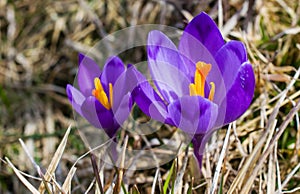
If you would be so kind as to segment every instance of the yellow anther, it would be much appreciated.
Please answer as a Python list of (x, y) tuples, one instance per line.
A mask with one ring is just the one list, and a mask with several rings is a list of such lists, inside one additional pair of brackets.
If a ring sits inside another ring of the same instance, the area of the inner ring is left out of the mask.
[(195, 72), (194, 82), (196, 93), (197, 95), (204, 96), (204, 89), (203, 84), (204, 86), (203, 76), (202, 76), (200, 71), (197, 69)]
[(98, 90), (103, 91), (103, 88), (99, 78), (97, 76), (94, 80), (95, 89)]
[(204, 62), (199, 61), (199, 62), (196, 63), (196, 69), (201, 72), (202, 75), (205, 80), (206, 78), (209, 73), (211, 69), (211, 64), (208, 64)]
[(192, 82), (189, 86), (190, 96), (194, 96), (198, 95), (196, 91), (195, 84), (192, 84)]
[(100, 94), (100, 99), (99, 99), (102, 104), (106, 109), (110, 110), (111, 107), (106, 94), (104, 91), (101, 91)]
[(112, 83), (109, 83), (109, 96), (110, 106), (113, 107), (113, 88)]
[(205, 81), (207, 76), (211, 69), (211, 65), (203, 62), (197, 62), (196, 67), (196, 69), (194, 79), (195, 90), (197, 95), (204, 97), (204, 91)]
[[(194, 83), (191, 83), (189, 86), (190, 96), (200, 96), (204, 97), (205, 93), (205, 82), (208, 75), (211, 70), (211, 65), (201, 61), (196, 63), (196, 69), (194, 77)], [(211, 87), (209, 94), (208, 99), (212, 101), (214, 97), (215, 89), (215, 84), (212, 82), (210, 83)]]
[(215, 84), (212, 82), (210, 82), (211, 87), (210, 90), (208, 99), (211, 101), (213, 101), (215, 92)]
[(92, 91), (92, 95), (95, 96), (96, 99), (108, 110), (110, 110), (112, 106), (112, 101), (113, 95), (112, 97), (113, 90), (112, 85), (110, 82), (109, 87), (109, 91), (110, 97), (109, 95), (110, 100), (108, 100), (107, 94), (105, 92), (99, 78), (97, 76), (94, 80), (95, 89)]

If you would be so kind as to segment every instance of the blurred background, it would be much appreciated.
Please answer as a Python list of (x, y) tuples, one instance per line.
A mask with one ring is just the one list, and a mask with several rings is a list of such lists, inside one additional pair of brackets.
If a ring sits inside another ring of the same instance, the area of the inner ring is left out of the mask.
[[(240, 162), (244, 160), (256, 144), (272, 110), (279, 95), (291, 81), (300, 63), (300, 28), (299, 24), (300, 10), (300, 4), (298, 0), (271, 0), (267, 1), (259, 0), (231, 0), (227, 1), (207, 0), (117, 0), (113, 1), (105, 0), (45, 0), (41, 1), (23, 0), (12, 1), (8, 0), (0, 0), (0, 158), (0, 193), (29, 193), (4, 160), (7, 156), (17, 168), (27, 173), (37, 177), (36, 171), (27, 157), (18, 140), (20, 138), (24, 141), (31, 155), (42, 169), (46, 169), (57, 147), (69, 125), (75, 126), (71, 107), (65, 93), (66, 84), (73, 83), (77, 70), (78, 52), (86, 53), (96, 43), (107, 35), (127, 27), (140, 24), (162, 24), (182, 29), (186, 26), (189, 20), (202, 11), (208, 13), (218, 24), (226, 40), (235, 39), (245, 42), (249, 52), (249, 58), (255, 71), (257, 84), (254, 102), (250, 109), (237, 123), (236, 135), (232, 135), (232, 145), (230, 145), (226, 163), (228, 172), (223, 192), (229, 188), (240, 167)], [(295, 119), (288, 126), (278, 142), (276, 156), (281, 171), (280, 175), (283, 179), (298, 163), (299, 159), (300, 135), (299, 120)], [(66, 148), (60, 164), (57, 170), (57, 178), (58, 182), (62, 181), (77, 158), (87, 151), (75, 128), (70, 134)], [(94, 177), (89, 158), (78, 161), (78, 168), (72, 186), (77, 193), (83, 193)], [(298, 78), (288, 93), (287, 102), (281, 106), (277, 119), (279, 124), (284, 121), (285, 117), (294, 106), (299, 97), (300, 83)], [(136, 184), (141, 192), (146, 194), (150, 190), (155, 172), (150, 170), (144, 173), (140, 172), (128, 181), (129, 187)], [(213, 155), (218, 152), (222, 146), (225, 131), (221, 130), (215, 138), (217, 144), (216, 148), (210, 149), (211, 171), (215, 168), (217, 160)], [(297, 173), (285, 187), (286, 189), (300, 187), (300, 175), (297, 169)], [(256, 180), (253, 189), (254, 193), (265, 191), (267, 182)], [(245, 155), (241, 154), (238, 150), (237, 145), (244, 147)], [(167, 172), (170, 166), (166, 165), (162, 167), (162, 175)], [(196, 182), (200, 184), (207, 180), (207, 174)], [(135, 53), (131, 57), (142, 58), (141, 53)], [(267, 178), (260, 174), (261, 179)], [(206, 191), (201, 189), (193, 192)]]

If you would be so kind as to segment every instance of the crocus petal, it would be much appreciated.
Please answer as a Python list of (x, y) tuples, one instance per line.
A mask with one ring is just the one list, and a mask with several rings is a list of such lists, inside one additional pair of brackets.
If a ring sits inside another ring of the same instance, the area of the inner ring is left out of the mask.
[(254, 92), (255, 86), (255, 80), (254, 73), (252, 67), (252, 65), (247, 62), (245, 62), (239, 69), (234, 81), (227, 93), (226, 97), (219, 108), (219, 114), (218, 118), (217, 125), (224, 125), (229, 123), (235, 120), (239, 117), (246, 111), (250, 104), (252, 100)]
[(140, 85), (133, 91), (134, 100), (139, 107), (145, 114), (153, 119), (169, 124), (173, 124), (174, 123), (170, 123), (170, 121), (167, 110), (167, 107), (163, 101), (153, 89), (148, 82), (143, 82), (145, 83), (140, 83)]
[(190, 71), (188, 66), (184, 64), (186, 60), (178, 51), (177, 47), (175, 45), (166, 35), (159, 31), (155, 30), (154, 30), (149, 33), (148, 38), (147, 46), (148, 52), (148, 56), (155, 60), (169, 63), (169, 64), (174, 66), (181, 71), (186, 74)]
[(69, 100), (70, 101), (72, 106), (78, 114), (79, 113), (82, 117), (81, 106), (83, 103), (85, 99), (86, 98), (82, 95), (83, 94), (71, 85), (69, 83), (66, 88), (66, 92)]
[(167, 111), (167, 107), (165, 103), (161, 97), (156, 93), (147, 80), (144, 75), (139, 72), (134, 66), (130, 65), (127, 70), (128, 90), (131, 92), (133, 100), (146, 115), (152, 118), (165, 123), (170, 124), (168, 121), (169, 121)]
[(216, 82), (215, 78), (219, 78), (222, 77), (217, 63), (214, 58), (214, 57), (206, 47), (196, 38), (195, 37), (188, 34), (183, 34), (183, 35), (180, 40), (179, 45), (179, 52), (186, 58), (184, 59), (189, 59), (187, 63), (186, 64), (193, 67), (194, 68), (189, 68), (193, 71), (191, 71), (189, 76), (195, 77), (194, 76), (197, 62), (203, 62), (209, 64), (211, 64), (211, 70), (206, 81), (207, 81), (209, 86), (210, 81), (211, 82)]
[(222, 74), (226, 88), (231, 88), (231, 86), (237, 74), (240, 67), (243, 63), (247, 61), (247, 55), (246, 50), (244, 44), (238, 41), (231, 41), (227, 43), (215, 54), (215, 59)]
[[(137, 71), (134, 66), (130, 65), (128, 65), (127, 69), (121, 74), (115, 82), (113, 86), (113, 106), (112, 108), (114, 112), (120, 107), (122, 103), (125, 103), (123, 99), (128, 93), (131, 93), (138, 84), (137, 82), (138, 82), (137, 78), (135, 75), (135, 74)], [(129, 101), (126, 103), (129, 104)]]
[(175, 100), (180, 96), (185, 95), (189, 93), (189, 85), (190, 81), (187, 74), (188, 70), (184, 68), (187, 67), (181, 59), (179, 53), (174, 45), (169, 38), (162, 33), (158, 31), (150, 31), (148, 38), (147, 49), (149, 66), (152, 76), (157, 87), (164, 99), (168, 102)]
[(247, 55), (245, 47), (242, 42), (236, 41), (231, 41), (227, 43), (216, 53), (215, 57), (216, 63), (217, 61), (218, 66), (214, 66), (208, 76), (207, 81), (210, 82), (214, 82), (216, 87), (215, 93), (214, 100), (215, 103), (220, 104), (226, 96), (226, 95), (228, 91), (231, 87), (239, 71), (239, 69), (243, 63), (247, 61)]
[(91, 96), (92, 95), (92, 91), (94, 88), (94, 78), (100, 76), (101, 72), (99, 67), (95, 61), (87, 56), (80, 53), (79, 56), (79, 66), (78, 73), (77, 77), (78, 83), (80, 90), (85, 97)]
[(125, 67), (123, 63), (120, 58), (119, 58), (115, 56), (113, 57), (108, 58), (103, 68), (103, 71), (100, 78), (103, 85), (105, 91), (108, 92), (108, 84), (111, 83), (114, 85), (116, 81), (125, 70)]
[(178, 100), (173, 103), (169, 105), (168, 109), (170, 115), (177, 127), (178, 127), (187, 133), (192, 134), (203, 134), (212, 129), (215, 123), (218, 112), (218, 106), (207, 99), (199, 96), (184, 96)]
[(118, 107), (117, 108), (112, 110), (114, 115), (115, 121), (116, 122), (121, 126), (128, 117), (130, 113), (132, 105), (131, 99), (131, 95), (130, 93), (126, 93), (128, 94), (122, 96), (121, 102), (120, 102)]
[[(224, 44), (225, 43), (221, 34), (217, 26), (213, 20), (205, 13), (203, 12), (197, 16), (189, 23), (185, 29), (180, 41), (179, 48), (181, 51), (185, 48), (189, 48), (186, 46), (190, 44), (191, 48), (198, 48), (193, 46), (196, 42), (195, 46), (196, 45), (200, 42), (204, 45), (211, 54), (214, 55)], [(192, 37), (196, 38), (194, 39), (194, 41)]]
[(81, 109), (84, 118), (85, 118), (94, 126), (97, 128), (104, 129), (108, 136), (112, 137), (116, 132), (119, 126), (114, 120), (114, 117), (112, 112), (101, 105), (101, 104), (95, 97), (91, 96), (90, 95), (83, 103)]

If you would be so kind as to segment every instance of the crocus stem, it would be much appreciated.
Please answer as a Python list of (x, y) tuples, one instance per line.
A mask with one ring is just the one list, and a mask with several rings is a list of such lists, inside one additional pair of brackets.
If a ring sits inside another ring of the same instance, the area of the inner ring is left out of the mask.
[(203, 141), (204, 134), (195, 134), (192, 139), (193, 146), (194, 150), (194, 154), (197, 160), (199, 168), (200, 170), (202, 167), (202, 162), (203, 154), (204, 153), (200, 152), (200, 148), (202, 144), (202, 139)]

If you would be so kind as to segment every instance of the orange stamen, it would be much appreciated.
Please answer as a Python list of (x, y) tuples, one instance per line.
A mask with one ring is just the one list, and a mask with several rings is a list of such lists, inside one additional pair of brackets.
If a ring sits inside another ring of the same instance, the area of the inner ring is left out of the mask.
[[(211, 69), (211, 64), (208, 64), (200, 61), (196, 63), (196, 69), (194, 79), (194, 83), (191, 83), (189, 86), (190, 95), (193, 96), (199, 95), (200, 96), (204, 97), (205, 82), (208, 75)], [(208, 99), (212, 101), (214, 96), (215, 90), (215, 85), (214, 83), (210, 83), (211, 87), (211, 91), (210, 91)]]
[(212, 82), (210, 82), (211, 88), (210, 90), (208, 99), (211, 101), (213, 101), (215, 92), (215, 84)]
[(111, 82), (109, 85), (109, 99), (110, 97), (109, 101), (107, 95), (105, 92), (99, 78), (97, 76), (94, 80), (95, 89), (92, 91), (92, 95), (95, 96), (96, 99), (108, 110), (110, 110), (112, 106), (112, 101), (113, 97), (112, 92), (113, 94), (113, 88)]
[(109, 96), (110, 106), (113, 107), (113, 88), (112, 83), (109, 83)]
[(196, 96), (197, 94), (195, 86), (195, 84), (190, 84), (189, 86), (190, 96)]

